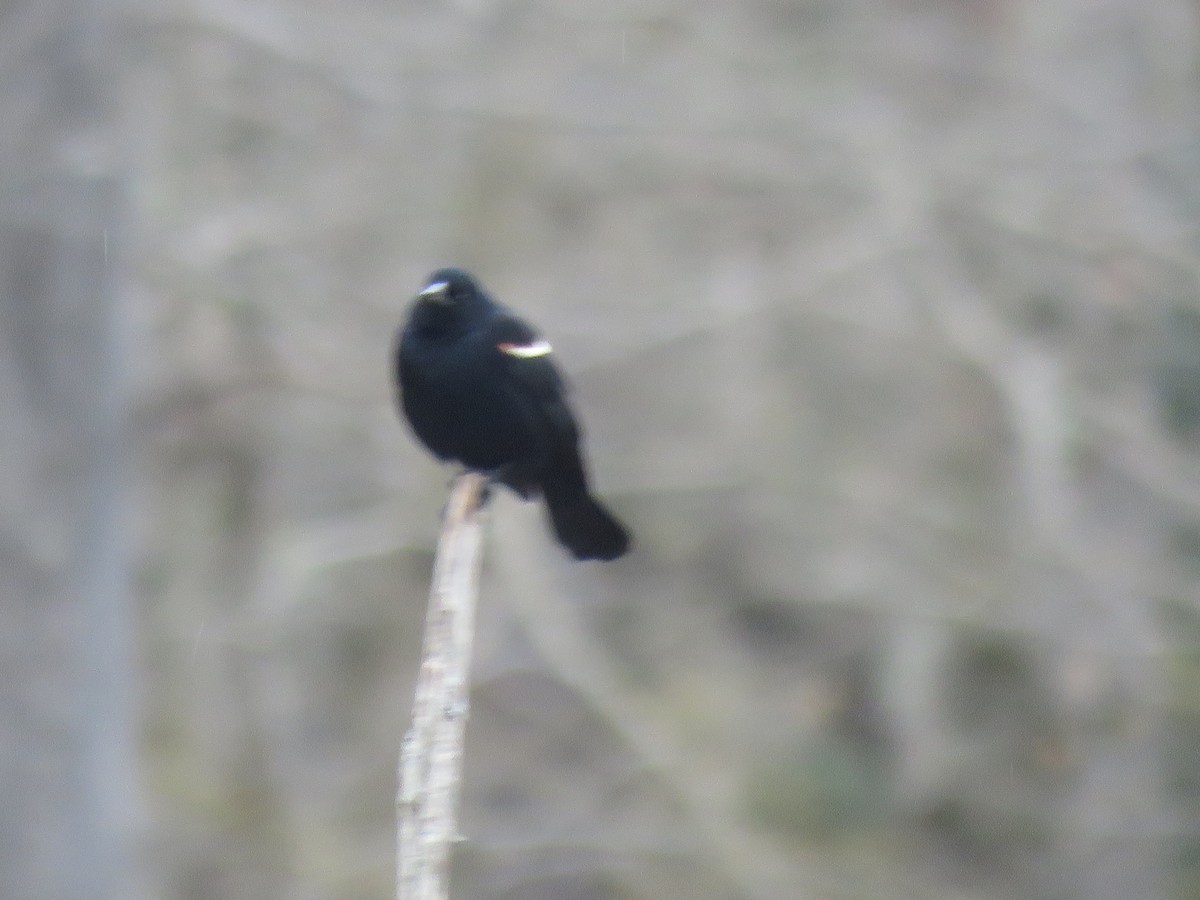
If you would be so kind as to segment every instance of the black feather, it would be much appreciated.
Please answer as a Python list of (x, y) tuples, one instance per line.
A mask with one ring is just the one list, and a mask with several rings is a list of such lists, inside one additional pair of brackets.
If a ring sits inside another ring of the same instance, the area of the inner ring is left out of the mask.
[(435, 271), (416, 299), (397, 343), (396, 370), (402, 409), (415, 434), (439, 460), (456, 461), (512, 488), (524, 498), (544, 497), (556, 537), (579, 559), (615, 559), (629, 548), (629, 532), (590, 493), (580, 446), (580, 431), (565, 398), (565, 384), (544, 341), (532, 327), (489, 297), (468, 273), (455, 268)]

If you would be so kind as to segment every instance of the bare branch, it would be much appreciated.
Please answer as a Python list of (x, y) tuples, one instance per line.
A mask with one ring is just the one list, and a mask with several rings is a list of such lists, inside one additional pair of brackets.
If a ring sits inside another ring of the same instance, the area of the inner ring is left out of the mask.
[(397, 802), (397, 900), (445, 900), (450, 845), (457, 839), (456, 810), (461, 777), (464, 733), (469, 707), (469, 675), (482, 543), (482, 512), (480, 503), (486, 478), (476, 473), (466, 473), (455, 482), (447, 506), (434, 567), (421, 664), (414, 701), (413, 721), (400, 750)]

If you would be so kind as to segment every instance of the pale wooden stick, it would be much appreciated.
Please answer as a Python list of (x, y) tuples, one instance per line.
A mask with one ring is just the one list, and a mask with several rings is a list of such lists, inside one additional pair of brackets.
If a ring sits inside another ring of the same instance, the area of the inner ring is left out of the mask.
[(480, 503), (486, 479), (475, 472), (460, 476), (452, 487), (438, 544), (426, 622), (422, 658), (414, 700), (412, 723), (401, 745), (398, 771), (397, 816), (397, 900), (446, 900), (447, 874), (450, 847), (457, 838), (456, 813), (461, 778), (464, 731), (469, 708), (469, 675), (481, 553), (483, 516)]

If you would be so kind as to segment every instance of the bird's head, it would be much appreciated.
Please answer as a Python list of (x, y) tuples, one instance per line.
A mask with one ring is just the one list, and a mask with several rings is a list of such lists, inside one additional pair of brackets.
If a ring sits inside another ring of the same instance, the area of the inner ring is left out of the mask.
[(459, 268), (442, 268), (431, 274), (426, 280), (425, 286), (417, 294), (412, 311), (412, 322), (420, 329), (435, 333), (454, 333), (468, 329), (483, 319), (492, 304), (484, 291), (470, 274)]

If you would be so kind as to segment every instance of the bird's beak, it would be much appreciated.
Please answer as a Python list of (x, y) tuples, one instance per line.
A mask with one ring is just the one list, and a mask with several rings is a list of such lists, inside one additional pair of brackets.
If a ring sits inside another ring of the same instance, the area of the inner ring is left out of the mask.
[(442, 281), (438, 281), (430, 284), (420, 291), (418, 296), (427, 299), (440, 303), (445, 303), (448, 299), (447, 294), (448, 282)]

